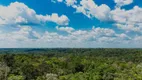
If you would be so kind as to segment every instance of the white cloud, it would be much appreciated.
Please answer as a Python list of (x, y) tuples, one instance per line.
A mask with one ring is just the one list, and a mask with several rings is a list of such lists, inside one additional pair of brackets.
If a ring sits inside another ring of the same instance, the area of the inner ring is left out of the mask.
[[(112, 22), (114, 22), (115, 26), (116, 26), (120, 29), (125, 30), (127, 32), (128, 32), (132, 31), (141, 33), (142, 27), (142, 15), (141, 17), (142, 12), (142, 8), (141, 8), (137, 6), (136, 6), (132, 9), (128, 10), (122, 9), (119, 7), (130, 4), (134, 1), (132, 0), (114, 0), (114, 3), (115, 1), (117, 7), (113, 10), (110, 9), (106, 4), (102, 4), (98, 6), (93, 0), (81, 0), (79, 4), (74, 4), (73, 2), (73, 5), (69, 5), (76, 9), (76, 13), (81, 13), (85, 15), (89, 18), (96, 18), (101, 21)], [(75, 1), (76, 3), (78, 2), (76, 1)], [(65, 3), (67, 4), (66, 1)], [(70, 0), (66, 0), (68, 1)]]
[(124, 37), (120, 36), (123, 34), (117, 34), (114, 30), (106, 28), (102, 28), (98, 27), (99, 28), (93, 28), (93, 29), (89, 31), (85, 30), (80, 30), (72, 32), (70, 36), (72, 37), (72, 39), (77, 41), (78, 42), (95, 42), (93, 41), (97, 42), (101, 42), (99, 43), (103, 42), (107, 43), (108, 42), (112, 42), (113, 40), (114, 44), (116, 41), (116, 43), (120, 41), (116, 39), (121, 39), (121, 41), (126, 39), (124, 38), (129, 38), (126, 36), (122, 36)]
[[(46, 31), (45, 33), (41, 34), (40, 34), (32, 29), (31, 27), (27, 26), (19, 26), (19, 30), (15, 31), (13, 31), (6, 33), (1, 33), (0, 36), (0, 43), (1, 43), (0, 47), (113, 47), (109, 45), (112, 45), (113, 43), (113, 46), (119, 44), (122, 44), (121, 48), (122, 47), (124, 43), (125, 44), (129, 45), (128, 44), (131, 40), (128, 35), (124, 34), (117, 34), (114, 30), (106, 28), (101, 28), (97, 27), (96, 29), (94, 26), (92, 30), (78, 30), (70, 31), (67, 35), (59, 34), (56, 32), (50, 32)], [(68, 30), (68, 28), (62, 27), (62, 29), (60, 30)], [(61, 27), (58, 27), (58, 29), (61, 28)]]
[(57, 0), (58, 2), (62, 2), (64, 0)]
[[(0, 26), (13, 25), (13, 23), (15, 28), (16, 26), (16, 30), (12, 30), (8, 32), (0, 31), (0, 47), (138, 47), (142, 47), (142, 40), (141, 35), (136, 35), (130, 36), (129, 34), (125, 33), (120, 33), (122, 32), (117, 33), (115, 30), (107, 28), (94, 27), (90, 30), (75, 30), (74, 28), (70, 27), (56, 27), (56, 30), (68, 32), (65, 34), (60, 34), (57, 32), (50, 32), (46, 31), (43, 33), (38, 32), (32, 29), (28, 24), (40, 24), (48, 22), (52, 22), (56, 23), (61, 26), (67, 26), (69, 21), (68, 17), (64, 15), (59, 16), (56, 12), (51, 15), (39, 15), (32, 9), (28, 8), (25, 4), (16, 2), (12, 3), (8, 6), (0, 6)], [(113, 10), (110, 10), (110, 9), (107, 5), (103, 4), (99, 6), (92, 0), (83, 0), (79, 3), (81, 4), (75, 4), (78, 2), (72, 2), (68, 3), (68, 6), (73, 6), (73, 8), (75, 8), (77, 12), (82, 13), (90, 18), (95, 17), (100, 20), (105, 21), (109, 20), (114, 21), (117, 26), (121, 29), (128, 31), (130, 31), (141, 32), (142, 28), (141, 29), (142, 23), (142, 16), (141, 18), (142, 9), (136, 5), (133, 9), (129, 10), (128, 10), (117, 8)], [(22, 24), (27, 24), (27, 26), (21, 25)], [(132, 45), (134, 46), (129, 46)]]
[(116, 2), (116, 7), (119, 7), (131, 4), (132, 2), (133, 4), (133, 0), (114, 0), (115, 4)]
[(36, 12), (32, 9), (29, 8), (29, 7), (22, 3), (17, 2), (13, 2), (15, 3), (12, 3), (8, 6), (2, 6), (1, 4), (0, 9), (0, 25), (11, 24), (42, 24), (43, 22), (45, 23), (50, 21), (53, 22), (57, 23), (59, 25), (67, 25), (69, 21), (68, 17), (64, 15), (59, 16), (57, 13), (53, 13), (52, 15), (48, 15), (44, 16), (45, 15), (40, 15), (36, 14)]
[(69, 6), (75, 6), (75, 3), (77, 3), (77, 0), (65, 0), (66, 5)]
[(68, 6), (71, 6), (76, 9), (76, 13), (82, 13), (88, 17), (89, 18), (95, 17), (100, 20), (103, 21), (105, 21), (109, 19), (109, 15), (108, 15), (110, 11), (110, 8), (105, 4), (103, 4), (99, 6), (92, 0), (81, 0), (79, 4), (76, 3), (78, 3), (77, 0), (64, 0), (66, 1), (62, 1)]
[(111, 11), (110, 15), (112, 16), (111, 19), (116, 22), (116, 26), (121, 29), (128, 31), (140, 32), (141, 34), (142, 26), (142, 15), (141, 17), (142, 12), (142, 8), (141, 8), (137, 6), (136, 5), (133, 9), (129, 10), (122, 9), (118, 8), (114, 10)]
[(39, 21), (48, 22), (49, 21), (57, 23), (59, 25), (68, 25), (69, 20), (67, 16), (63, 15), (59, 17), (60, 16), (56, 13), (52, 13), (52, 15), (47, 15), (45, 16), (41, 15), (37, 15), (37, 19), (38, 17)]
[(92, 18), (90, 17), (95, 17), (100, 20), (104, 21), (108, 19), (109, 15), (108, 15), (110, 11), (110, 9), (107, 5), (103, 4), (99, 6), (92, 0), (81, 0), (80, 2), (80, 6), (79, 4), (77, 8), (76, 6), (76, 12), (80, 12), (87, 16), (87, 17)]
[(63, 0), (52, 0), (50, 1), (54, 3), (59, 2), (63, 2)]
[[(80, 3), (80, 5), (76, 8), (77, 10), (77, 12), (81, 12), (82, 13), (90, 18), (93, 18), (94, 17), (102, 21), (110, 21), (114, 22), (119, 29), (122, 29), (128, 31), (126, 32), (132, 31), (141, 33), (142, 27), (142, 15), (141, 17), (142, 12), (142, 8), (141, 8), (137, 6), (136, 6), (132, 9), (129, 10), (121, 9), (118, 7), (117, 7), (113, 10), (110, 9), (107, 5), (103, 4), (99, 6), (96, 4), (95, 3), (93, 0), (81, 0)], [(122, 6), (127, 5), (133, 2), (133, 0), (115, 0), (115, 1), (117, 4), (118, 5), (121, 7)]]
[(13, 31), (9, 33), (3, 33), (0, 35), (1, 37), (0, 36), (0, 41), (4, 40), (5, 42), (5, 40), (14, 41), (23, 41), (28, 40), (31, 34), (29, 33), (32, 32), (32, 28), (28, 26), (21, 26), (23, 27), (19, 26), (18, 25), (19, 29), (18, 31)]
[[(113, 47), (115, 44), (115, 48), (117, 44), (122, 44), (120, 45), (126, 44), (128, 45), (131, 40), (131, 38), (127, 35), (123, 33), (124, 34), (117, 34), (114, 30), (106, 28), (101, 28), (97, 27), (99, 28), (94, 28), (91, 30), (76, 30), (67, 35), (63, 35), (56, 33), (51, 33), (47, 32), (42, 36), (41, 40), (44, 42), (50, 43), (50, 44), (52, 43), (56, 45), (56, 46), (60, 46), (64, 47), (62, 46), (71, 47), (91, 47), (92, 44), (92, 48), (93, 47), (97, 46), (95, 47), (102, 46), (100, 47), (106, 46), (105, 43), (106, 45), (107, 43), (107, 48), (109, 44), (113, 44)], [(39, 40), (40, 42), (40, 39)]]
[(64, 31), (70, 33), (75, 30), (73, 29), (75, 28), (69, 27), (60, 27), (56, 26), (56, 29), (60, 31)]

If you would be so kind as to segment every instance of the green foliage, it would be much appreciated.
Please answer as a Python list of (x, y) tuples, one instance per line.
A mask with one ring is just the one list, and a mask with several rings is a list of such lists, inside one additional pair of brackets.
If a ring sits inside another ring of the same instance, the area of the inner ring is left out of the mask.
[(0, 80), (6, 80), (9, 72), (11, 70), (9, 68), (5, 63), (1, 62), (0, 63)]
[(10, 75), (8, 78), (8, 80), (24, 80), (24, 77), (19, 75)]
[(142, 50), (140, 49), (2, 49), (4, 50), (0, 50), (0, 80), (142, 80)]

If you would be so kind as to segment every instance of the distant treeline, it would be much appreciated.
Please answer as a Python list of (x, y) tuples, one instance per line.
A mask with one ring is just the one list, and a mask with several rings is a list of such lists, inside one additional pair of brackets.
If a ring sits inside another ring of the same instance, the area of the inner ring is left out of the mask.
[(34, 49), (36, 48), (30, 49), (23, 48), (19, 49), (8, 49), (4, 48), (6, 49), (0, 49), (0, 80), (142, 80), (142, 49), (118, 49), (100, 48), (96, 49), (90, 48), (75, 48), (77, 49), (71, 48), (62, 48), (44, 49), (46, 48), (40, 49), (41, 48)]

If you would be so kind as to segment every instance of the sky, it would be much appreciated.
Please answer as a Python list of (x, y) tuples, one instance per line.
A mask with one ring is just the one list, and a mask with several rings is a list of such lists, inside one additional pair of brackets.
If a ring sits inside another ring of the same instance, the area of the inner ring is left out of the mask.
[(142, 4), (140, 0), (84, 0), (0, 0), (0, 48), (142, 48)]

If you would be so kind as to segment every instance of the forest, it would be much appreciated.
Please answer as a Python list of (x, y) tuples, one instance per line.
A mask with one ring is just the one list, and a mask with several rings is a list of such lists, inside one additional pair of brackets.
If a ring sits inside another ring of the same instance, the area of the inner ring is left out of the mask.
[(142, 49), (119, 49), (99, 48), (95, 49), (89, 48), (75, 48), (77, 49), (71, 48), (64, 48), (44, 49), (16, 49), (12, 48), (14, 49), (0, 49), (0, 80), (142, 80)]

